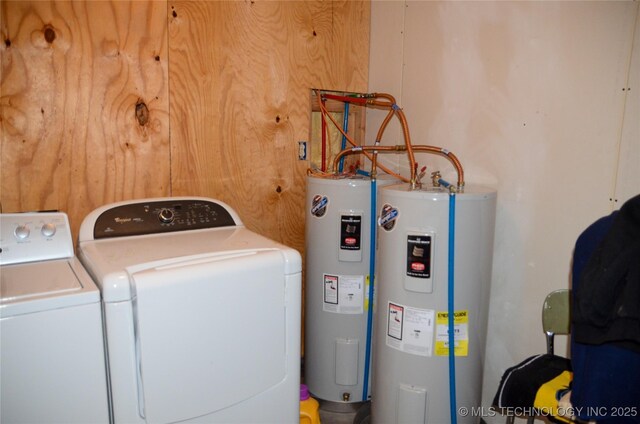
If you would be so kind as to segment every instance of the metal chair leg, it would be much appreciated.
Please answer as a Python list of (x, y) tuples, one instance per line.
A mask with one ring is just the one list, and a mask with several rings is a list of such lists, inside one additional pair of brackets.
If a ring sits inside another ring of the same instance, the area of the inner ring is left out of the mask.
[(554, 354), (554, 335), (556, 335), (552, 332), (546, 332), (545, 335), (546, 336), (547, 352), (549, 354)]

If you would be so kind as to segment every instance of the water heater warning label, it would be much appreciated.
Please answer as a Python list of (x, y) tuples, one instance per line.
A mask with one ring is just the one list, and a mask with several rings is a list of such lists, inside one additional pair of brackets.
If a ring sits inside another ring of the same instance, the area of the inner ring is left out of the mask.
[(364, 275), (334, 275), (324, 274), (324, 290), (323, 311), (328, 312), (344, 314), (362, 314), (364, 310)]
[(362, 216), (358, 215), (341, 215), (340, 232), (340, 249), (345, 250), (360, 250), (361, 246), (361, 232)]
[(420, 356), (432, 356), (433, 346), (434, 320), (435, 311), (426, 309), (415, 308), (404, 305), (389, 302), (387, 313), (387, 331), (386, 344), (390, 347), (408, 353)]
[[(454, 312), (454, 352), (455, 356), (468, 356), (468, 310), (460, 310)], [(436, 320), (436, 333), (435, 356), (449, 356), (448, 321), (448, 312), (438, 312)]]

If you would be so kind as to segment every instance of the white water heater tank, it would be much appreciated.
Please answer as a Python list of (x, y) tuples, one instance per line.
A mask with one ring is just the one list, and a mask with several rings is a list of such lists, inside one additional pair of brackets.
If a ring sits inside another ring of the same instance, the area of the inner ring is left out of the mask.
[[(445, 188), (410, 190), (407, 184), (382, 187), (378, 200), (379, 243), (376, 288), (377, 306), (375, 322), (374, 358), (372, 420), (378, 423), (422, 423), (437, 424), (450, 422), (448, 336), (448, 247), (450, 194)], [(461, 193), (456, 194), (455, 235), (455, 282), (454, 318), (457, 407), (480, 407), (483, 364), (487, 327), (495, 220), (496, 192), (487, 188), (469, 186)], [(458, 423), (474, 423), (477, 417), (458, 417)]]
[[(339, 411), (352, 409), (370, 397), (363, 398), (369, 300), (368, 295), (368, 275), (370, 271), (371, 217), (371, 180), (367, 177), (350, 177), (322, 178), (310, 176), (307, 180), (306, 231), (305, 341), (305, 358), (304, 381), (312, 394), (323, 402), (323, 407)], [(378, 187), (398, 181), (385, 177), (376, 181)], [(371, 378), (366, 386), (370, 395)]]

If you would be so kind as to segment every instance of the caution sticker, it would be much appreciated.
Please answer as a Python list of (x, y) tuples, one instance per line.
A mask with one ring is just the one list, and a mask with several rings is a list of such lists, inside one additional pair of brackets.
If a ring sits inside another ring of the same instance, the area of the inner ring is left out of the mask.
[[(468, 310), (460, 310), (454, 312), (454, 356), (468, 356)], [(449, 356), (448, 312), (444, 312), (437, 312), (436, 319), (436, 329), (435, 356)]]
[(422, 356), (432, 356), (433, 344), (434, 320), (434, 310), (415, 308), (396, 303), (388, 302), (387, 317), (387, 331), (386, 344), (390, 347), (411, 354)]
[(364, 305), (365, 301), (364, 297), (365, 279), (363, 275), (335, 275), (323, 274), (324, 288), (323, 311), (342, 314), (362, 314), (364, 311)]

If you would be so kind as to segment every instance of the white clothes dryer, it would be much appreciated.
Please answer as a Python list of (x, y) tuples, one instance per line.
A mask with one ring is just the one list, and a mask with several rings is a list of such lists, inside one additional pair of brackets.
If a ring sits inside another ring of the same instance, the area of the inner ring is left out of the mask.
[(183, 197), (127, 201), (104, 206), (90, 213), (81, 225), (78, 255), (102, 291), (114, 423), (162, 423), (187, 422), (228, 423), (299, 423), (301, 292), (301, 258), (298, 252), (247, 230), (236, 213), (224, 203), (212, 199)]
[(109, 423), (109, 414), (100, 295), (99, 291), (74, 254), (70, 228), (66, 214), (58, 212), (41, 213), (0, 214), (0, 422), (5, 423)]

